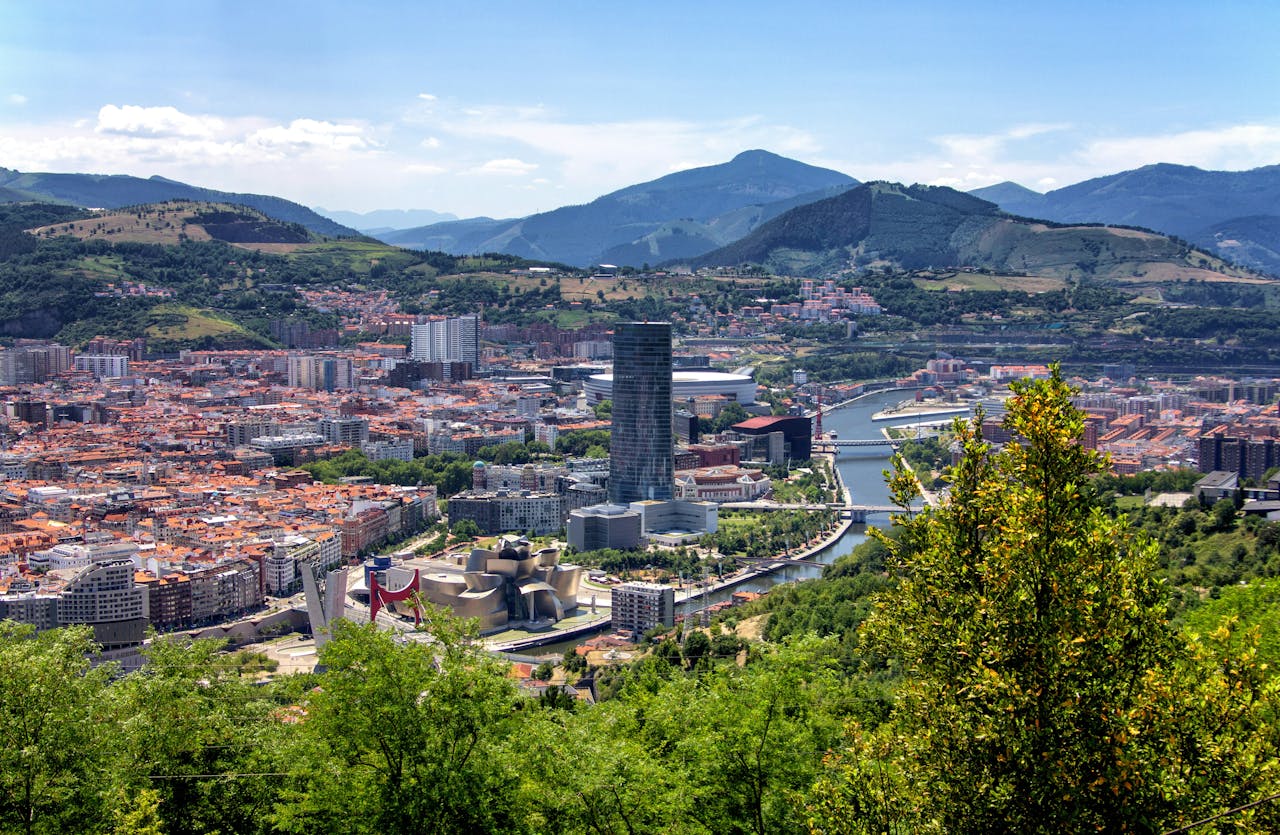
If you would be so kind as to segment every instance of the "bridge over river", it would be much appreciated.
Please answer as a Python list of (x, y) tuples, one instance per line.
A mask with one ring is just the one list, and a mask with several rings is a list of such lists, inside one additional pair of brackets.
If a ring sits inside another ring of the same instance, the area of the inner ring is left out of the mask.
[(877, 456), (889, 451), (896, 452), (904, 442), (900, 439), (888, 439), (883, 437), (870, 439), (826, 439), (813, 441), (812, 452), (816, 454), (822, 453), (838, 455), (856, 453), (862, 453)]
[(834, 502), (825, 504), (781, 503), (766, 501), (744, 501), (742, 502), (729, 502), (720, 504), (721, 509), (734, 509), (764, 511), (800, 510), (807, 511), (839, 511), (856, 523), (865, 522), (869, 515), (887, 515), (902, 512), (902, 508), (895, 505), (877, 505), (845, 504), (841, 502)]

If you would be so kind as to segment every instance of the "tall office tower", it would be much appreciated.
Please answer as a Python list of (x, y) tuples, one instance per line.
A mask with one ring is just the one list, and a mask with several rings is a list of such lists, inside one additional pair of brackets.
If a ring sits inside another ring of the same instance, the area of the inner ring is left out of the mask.
[(617, 323), (613, 340), (614, 356), (609, 496), (611, 502), (624, 504), (632, 501), (673, 499), (672, 352), (671, 324), (667, 323), (632, 323)]
[(478, 358), (478, 316), (463, 316), (429, 321), (412, 325), (411, 355), (414, 360), (453, 362), (470, 362), (474, 367)]

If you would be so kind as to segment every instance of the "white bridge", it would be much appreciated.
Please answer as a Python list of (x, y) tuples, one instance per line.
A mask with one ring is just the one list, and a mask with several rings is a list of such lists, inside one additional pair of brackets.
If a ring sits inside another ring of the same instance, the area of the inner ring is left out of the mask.
[(856, 522), (865, 522), (869, 515), (887, 515), (904, 512), (902, 508), (895, 505), (848, 505), (841, 502), (835, 502), (824, 504), (780, 503), (765, 501), (722, 502), (719, 507), (726, 510), (736, 509), (745, 510), (769, 511), (799, 510), (812, 512), (827, 511), (837, 511)]

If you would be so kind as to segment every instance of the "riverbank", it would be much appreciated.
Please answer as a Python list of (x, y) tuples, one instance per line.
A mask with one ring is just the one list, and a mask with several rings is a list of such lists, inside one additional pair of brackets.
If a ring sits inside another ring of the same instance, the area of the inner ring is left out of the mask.
[[(696, 587), (691, 590), (678, 590), (676, 594), (677, 605), (723, 590), (727, 590), (783, 569), (792, 564), (811, 562), (834, 546), (855, 526), (851, 513), (843, 512), (839, 523), (834, 530), (817, 543), (793, 555), (778, 556), (734, 574), (725, 579), (704, 587)], [(828, 461), (839, 493), (845, 505), (852, 504), (851, 492), (843, 480), (832, 455), (821, 455), (823, 459)]]

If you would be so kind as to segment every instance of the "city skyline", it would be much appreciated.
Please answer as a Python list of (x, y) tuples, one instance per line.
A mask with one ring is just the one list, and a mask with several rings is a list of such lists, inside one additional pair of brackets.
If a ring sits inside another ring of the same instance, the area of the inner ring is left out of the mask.
[(271, 194), (333, 210), (421, 208), (464, 215), (515, 216), (576, 203), (677, 170), (723, 162), (745, 149), (762, 148), (857, 177), (975, 188), (1008, 179), (1042, 190), (1159, 161), (1238, 171), (1280, 161), (1280, 112), (1271, 93), (1280, 77), (1271, 42), (1280, 11), (1261, 3), (1143, 3), (1060, 8), (918, 3), (882, 9), (803, 3), (783, 14), (761, 3), (691, 8), (664, 3), (602, 11), (586, 4), (487, 4), (482, 8), (381, 4), (356, 15), (335, 3), (174, 7), (146, 2), (95, 8), (63, 3), (10, 5), (0, 42), (0, 165), (20, 170), (166, 176), (210, 188)]

